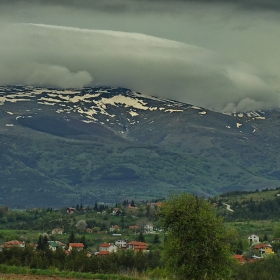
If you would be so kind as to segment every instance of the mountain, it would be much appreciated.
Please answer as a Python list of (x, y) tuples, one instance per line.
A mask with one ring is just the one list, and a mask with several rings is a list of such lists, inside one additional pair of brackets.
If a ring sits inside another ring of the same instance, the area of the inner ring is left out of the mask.
[(19, 208), (49, 206), (54, 207), (74, 205), (77, 203), (92, 204), (96, 201), (103, 202), (114, 202), (129, 199), (143, 200), (164, 197), (170, 194), (185, 191), (199, 195), (210, 196), (236, 190), (250, 190), (280, 187), (280, 177), (279, 132), (280, 110), (251, 112), (235, 114), (222, 114), (184, 103), (145, 95), (128, 89), (120, 88), (102, 87), (64, 90), (29, 86), (1, 86), (0, 91), (0, 203)]

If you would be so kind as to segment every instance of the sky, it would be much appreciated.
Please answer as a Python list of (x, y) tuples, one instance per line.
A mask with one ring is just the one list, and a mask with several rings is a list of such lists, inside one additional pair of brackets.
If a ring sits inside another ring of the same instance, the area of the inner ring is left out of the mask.
[(81, 88), (87, 86), (117, 86), (129, 88), (145, 94), (172, 99), (221, 112), (241, 112), (270, 109), (280, 106), (280, 1), (272, 0), (195, 0), (46, 0), (0, 0), (0, 85), (10, 85), (14, 84), (66, 88)]

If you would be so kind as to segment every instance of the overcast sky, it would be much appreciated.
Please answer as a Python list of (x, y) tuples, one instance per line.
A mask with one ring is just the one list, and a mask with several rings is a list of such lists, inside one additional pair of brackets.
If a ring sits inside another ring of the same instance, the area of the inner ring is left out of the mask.
[(146, 94), (165, 97), (223, 112), (230, 112), (272, 108), (279, 106), (280, 86), (280, 1), (272, 0), (236, 0), (232, 1), (188, 0), (62, 0), (0, 0), (0, 84), (31, 84), (43, 86), (72, 87), (95, 86), (102, 85), (127, 87)]

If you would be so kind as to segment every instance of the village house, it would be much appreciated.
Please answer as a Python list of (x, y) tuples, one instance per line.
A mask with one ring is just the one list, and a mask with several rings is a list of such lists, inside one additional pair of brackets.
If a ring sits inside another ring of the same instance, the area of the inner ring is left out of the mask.
[(48, 241), (49, 247), (50, 250), (55, 251), (58, 249), (56, 248), (60, 248), (65, 249), (66, 245), (59, 241)]
[(126, 249), (127, 247), (127, 242), (128, 244), (127, 240), (117, 240), (116, 239), (115, 244), (119, 249)]
[(100, 257), (105, 256), (110, 254), (110, 252), (108, 251), (99, 251), (101, 252), (97, 252), (96, 255), (96, 256)]
[(123, 212), (118, 208), (114, 208), (111, 214), (113, 215), (117, 215), (117, 216), (121, 214)]
[(259, 240), (259, 236), (255, 235), (256, 234), (252, 234), (248, 236), (248, 240), (250, 244), (253, 243), (257, 242), (258, 244)]
[(90, 228), (86, 228), (86, 232), (88, 233), (92, 233), (92, 229)]
[(70, 251), (74, 249), (78, 250), (79, 251), (83, 250), (84, 246), (84, 244), (82, 243), (69, 243), (69, 249), (68, 250)]
[(104, 243), (100, 245), (99, 248), (99, 252), (106, 251), (110, 253), (116, 252), (118, 248), (114, 243)]
[(109, 232), (113, 232), (120, 231), (120, 227), (118, 225), (114, 225), (112, 226), (111, 226), (109, 230), (111, 231)]
[(269, 244), (258, 244), (253, 247), (255, 251), (256, 249), (261, 255), (266, 254), (274, 254), (274, 252), (271, 245)]
[(130, 230), (135, 230), (135, 231), (140, 229), (140, 226), (134, 225), (130, 226), (129, 227)]
[(233, 256), (238, 262), (238, 263), (242, 265), (246, 263), (247, 261), (245, 257), (242, 255), (236, 254)]
[(154, 232), (154, 228), (152, 224), (146, 224), (144, 227), (144, 232), (147, 233), (153, 233)]
[(64, 230), (63, 228), (57, 227), (58, 228), (54, 228), (52, 231), (52, 234), (63, 234)]
[(25, 248), (25, 243), (24, 241), (12, 240), (11, 241), (5, 242), (3, 245), (4, 248), (10, 248), (16, 246), (16, 247)]
[(136, 252), (140, 251), (145, 252), (148, 250), (148, 243), (144, 242), (133, 241), (131, 242), (130, 242), (126, 245), (128, 245), (128, 249), (131, 249), (135, 251)]
[(162, 206), (162, 202), (150, 202), (152, 203), (147, 203), (147, 206), (156, 207), (161, 207)]
[(68, 207), (66, 211), (69, 215), (70, 214), (74, 213), (74, 212), (76, 209), (72, 207)]

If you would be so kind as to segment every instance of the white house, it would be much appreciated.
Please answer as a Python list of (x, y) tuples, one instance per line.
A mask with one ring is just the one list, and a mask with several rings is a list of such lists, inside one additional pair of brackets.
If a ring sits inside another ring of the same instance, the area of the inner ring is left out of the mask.
[(63, 234), (64, 231), (63, 228), (61, 228), (57, 227), (59, 228), (55, 228), (52, 230), (52, 234)]
[(111, 231), (109, 232), (116, 232), (120, 231), (120, 227), (117, 225), (112, 225), (109, 230)]
[(146, 224), (144, 227), (144, 232), (146, 233), (150, 233), (154, 232), (154, 228), (152, 224)]
[(104, 243), (100, 245), (99, 248), (99, 252), (106, 251), (110, 252), (108, 253), (116, 252), (118, 248), (114, 243)]
[(251, 243), (259, 242), (259, 236), (255, 235), (256, 234), (252, 234), (248, 236), (248, 240), (250, 244)]
[(118, 248), (126, 248), (127, 246), (127, 240), (117, 240), (116, 239), (115, 244)]

